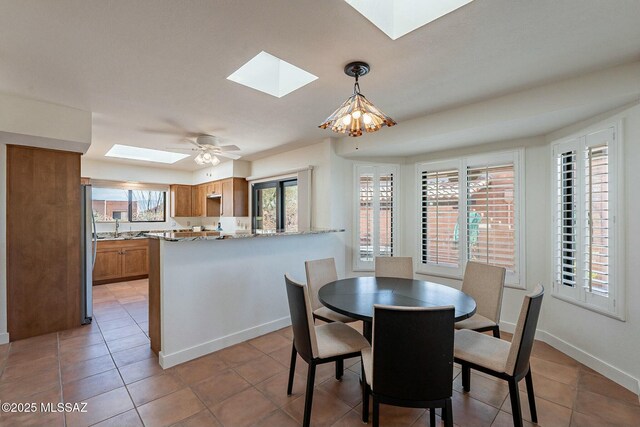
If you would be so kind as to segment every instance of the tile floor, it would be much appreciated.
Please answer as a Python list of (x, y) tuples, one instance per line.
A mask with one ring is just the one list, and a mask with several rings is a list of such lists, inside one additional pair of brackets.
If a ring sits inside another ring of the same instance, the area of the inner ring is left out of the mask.
[[(0, 426), (143, 426), (300, 426), (302, 417), (307, 364), (298, 359), (293, 396), (285, 395), (292, 332), (286, 328), (164, 371), (159, 366), (148, 345), (147, 282), (142, 280), (94, 287), (95, 319), (93, 324), (76, 329), (20, 341), (0, 347), (0, 401), (5, 402), (87, 402), (88, 413), (0, 413)], [(640, 426), (640, 405), (637, 396), (544, 343), (536, 342), (532, 364), (540, 426)], [(361, 396), (358, 382), (359, 362), (355, 358), (345, 363), (345, 377), (339, 382), (333, 379), (333, 365), (321, 365), (317, 372), (312, 421), (313, 426), (360, 426)], [(462, 393), (459, 369), (454, 370), (453, 420), (457, 426), (511, 426), (511, 418), (507, 384), (482, 374), (472, 374), (471, 393)], [(427, 426), (429, 416), (424, 410), (399, 408), (382, 405), (381, 410), (381, 426)], [(529, 419), (528, 408), (524, 403), (525, 418)], [(526, 402), (523, 382), (521, 399)]]

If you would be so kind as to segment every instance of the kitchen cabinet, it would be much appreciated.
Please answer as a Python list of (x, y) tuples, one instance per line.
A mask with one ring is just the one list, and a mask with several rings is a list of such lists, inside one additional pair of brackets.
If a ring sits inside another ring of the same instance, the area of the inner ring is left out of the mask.
[(205, 184), (201, 184), (203, 185), (192, 186), (192, 213), (191, 211), (193, 217), (206, 216), (206, 191)]
[(170, 212), (172, 217), (192, 217), (192, 186), (188, 185), (176, 185), (170, 185), (170, 190), (171, 208)]
[(0, 273), (6, 277), (6, 308), (7, 328), (12, 341), (72, 328), (80, 325), (81, 313), (82, 260), (80, 243), (81, 237), (81, 183), (80, 153), (50, 150), (7, 144), (6, 149), (6, 168), (1, 173), (6, 175), (6, 186), (2, 188), (2, 198), (6, 198), (6, 217), (2, 217), (0, 221), (6, 221), (6, 265)]
[(96, 253), (96, 260), (93, 275), (93, 283), (98, 284), (128, 280), (146, 277), (149, 271), (148, 264), (148, 239), (134, 239), (132, 240), (116, 240), (98, 241)]
[[(171, 217), (218, 217), (222, 216), (233, 217), (248, 216), (248, 184), (244, 178), (229, 178), (224, 180), (214, 181), (192, 186), (175, 184), (170, 186), (171, 208)], [(213, 198), (206, 197), (213, 194), (220, 195), (223, 197)]]
[(243, 178), (230, 178), (220, 181), (222, 198), (221, 199), (221, 216), (236, 217), (244, 217), (248, 216), (248, 182)]

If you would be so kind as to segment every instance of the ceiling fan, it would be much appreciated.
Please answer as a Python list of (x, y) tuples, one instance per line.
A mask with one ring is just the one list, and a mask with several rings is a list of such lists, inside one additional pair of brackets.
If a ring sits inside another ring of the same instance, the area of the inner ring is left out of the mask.
[(176, 150), (199, 151), (194, 160), (197, 164), (202, 165), (210, 164), (214, 166), (220, 163), (220, 157), (236, 160), (242, 156), (230, 152), (234, 151), (238, 151), (241, 149), (235, 145), (219, 145), (219, 139), (213, 135), (201, 134), (196, 136), (195, 140), (185, 138), (184, 140), (195, 146), (191, 148), (173, 147), (169, 147), (169, 149)]

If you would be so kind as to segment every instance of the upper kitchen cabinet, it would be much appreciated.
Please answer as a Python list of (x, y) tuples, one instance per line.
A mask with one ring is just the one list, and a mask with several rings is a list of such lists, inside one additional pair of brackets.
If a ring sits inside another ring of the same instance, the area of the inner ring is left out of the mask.
[(189, 217), (193, 216), (192, 209), (192, 186), (188, 185), (176, 185), (170, 185), (171, 211), (171, 217)]
[(248, 182), (243, 178), (230, 178), (225, 180), (220, 181), (221, 187), (221, 216), (236, 217), (244, 217), (248, 216)]
[(201, 184), (203, 185), (192, 186), (192, 216), (196, 217), (201, 216), (205, 216), (206, 210), (206, 191), (205, 184)]

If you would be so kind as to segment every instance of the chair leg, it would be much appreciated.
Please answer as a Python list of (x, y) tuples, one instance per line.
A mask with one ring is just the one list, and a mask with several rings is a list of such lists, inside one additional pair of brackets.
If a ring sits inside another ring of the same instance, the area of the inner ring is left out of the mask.
[(362, 422), (364, 423), (368, 423), (369, 419), (369, 409), (370, 391), (369, 387), (366, 383), (366, 381), (363, 381), (363, 394), (362, 417)]
[(510, 400), (512, 409), (514, 427), (522, 427), (523, 425), (521, 408), (520, 403), (518, 386), (517, 382), (515, 378), (511, 378), (508, 380)]
[(373, 399), (373, 427), (379, 427), (379, 402), (376, 396), (374, 394)]
[(500, 338), (500, 332), (499, 327), (497, 324), (493, 329), (493, 336), (496, 338)]
[(292, 343), (292, 351), (290, 365), (288, 384), (287, 391), (287, 395), (291, 395), (292, 393), (292, 389), (293, 385), (295, 368), (297, 356), (297, 352), (294, 343)]
[(469, 366), (470, 365), (462, 364), (462, 381), (463, 389), (466, 393), (470, 391), (470, 372), (471, 370)]
[(537, 424), (537, 412), (536, 408), (534, 390), (533, 386), (531, 370), (529, 369), (525, 377), (527, 391), (532, 422)]
[(306, 389), (305, 402), (304, 412), (303, 427), (309, 427), (310, 425), (311, 412), (314, 387), (316, 366), (313, 361), (308, 365), (307, 385)]
[(336, 360), (335, 365), (335, 376), (336, 380), (341, 380), (344, 370), (344, 363), (343, 359), (339, 359), (341, 360)]
[(451, 398), (447, 398), (445, 402), (445, 407), (443, 411), (446, 415), (444, 419), (444, 421), (445, 427), (453, 427), (452, 405), (452, 401)]
[(430, 427), (435, 427), (436, 425), (436, 416), (435, 409), (437, 408), (431, 408), (429, 409), (430, 415)]

